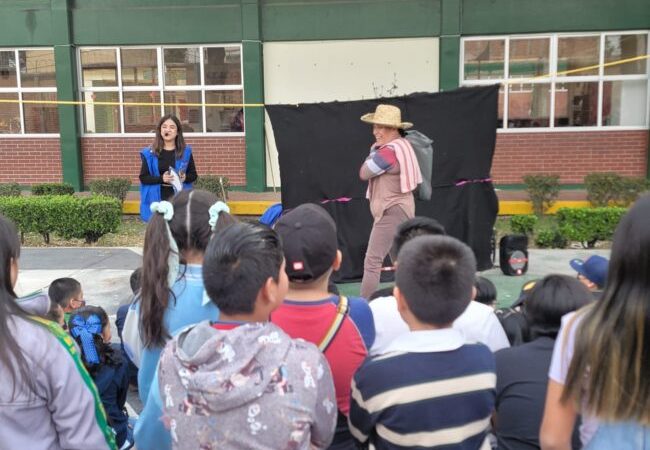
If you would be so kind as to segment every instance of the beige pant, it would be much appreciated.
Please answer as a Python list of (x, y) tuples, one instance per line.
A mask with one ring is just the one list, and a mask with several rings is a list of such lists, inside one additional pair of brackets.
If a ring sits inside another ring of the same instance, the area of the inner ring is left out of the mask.
[(364, 263), (364, 272), (361, 287), (361, 296), (367, 299), (377, 288), (379, 284), (381, 268), (384, 260), (390, 249), (398, 226), (409, 218), (400, 206), (392, 206), (386, 210), (381, 218), (374, 222), (370, 236)]

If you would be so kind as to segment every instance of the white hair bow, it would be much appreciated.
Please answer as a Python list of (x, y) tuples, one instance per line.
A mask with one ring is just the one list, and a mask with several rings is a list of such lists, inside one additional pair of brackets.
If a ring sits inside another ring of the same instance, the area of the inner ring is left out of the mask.
[(220, 213), (223, 212), (230, 213), (230, 210), (227, 204), (221, 201), (218, 201), (212, 205), (209, 209), (209, 224), (213, 231), (216, 227)]

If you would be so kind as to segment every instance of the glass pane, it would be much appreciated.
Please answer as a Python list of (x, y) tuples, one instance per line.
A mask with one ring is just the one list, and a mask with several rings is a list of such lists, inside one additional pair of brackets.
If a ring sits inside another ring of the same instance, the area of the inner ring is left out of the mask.
[(241, 52), (240, 47), (227, 47), (223, 48), (204, 48), (204, 79), (206, 85), (236, 85), (241, 84)]
[(549, 57), (550, 39), (544, 38), (542, 39), (511, 39), (509, 50), (509, 78), (527, 78), (549, 74)]
[(508, 112), (508, 128), (535, 127), (549, 127), (550, 95), (551, 85), (546, 83), (542, 84), (532, 84), (513, 84), (509, 85)]
[(626, 80), (624, 81), (618, 81), (604, 82), (603, 86), (602, 125), (608, 125), (635, 126), (644, 126), (646, 122), (646, 116), (647, 80)]
[(121, 64), (122, 82), (123, 86), (157, 86), (158, 82), (157, 49), (120, 49), (121, 59)]
[(164, 94), (164, 101), (166, 104), (171, 103), (178, 104), (173, 106), (165, 106), (165, 114), (173, 114), (177, 116), (181, 122), (183, 132), (202, 132), (202, 110), (201, 106), (188, 106), (182, 105), (187, 103), (196, 104), (201, 104), (201, 91), (166, 91)]
[(499, 91), (498, 102), (498, 113), (497, 128), (503, 128), (504, 126), (503, 118), (504, 112), (505, 95), (505, 91), (502, 85)]
[[(139, 106), (130, 106), (124, 105), (124, 124), (126, 133), (155, 132), (155, 127), (161, 116), (159, 105)], [(160, 93), (155, 90), (150, 92), (123, 92), (123, 101), (126, 103), (160, 103)]]
[[(206, 106), (206, 132), (244, 132), (244, 117), (243, 108), (239, 106), (233, 107), (210, 107)], [(239, 104), (243, 103), (243, 98), (242, 91), (206, 91), (205, 98), (207, 104)]]
[(117, 71), (116, 54), (114, 49), (85, 50), (81, 49), (80, 53), (82, 70), (82, 83), (84, 87), (96, 87), (117, 86)]
[(555, 115), (554, 122), (556, 127), (571, 126), (597, 126), (598, 90), (598, 82), (577, 82), (575, 83), (559, 83), (556, 85), (555, 100)]
[[(57, 104), (41, 104), (23, 103), (23, 110), (25, 125), (25, 133), (59, 133), (59, 124)], [(23, 93), (23, 100), (28, 101), (56, 101), (57, 97), (56, 92), (49, 92), (47, 93)]]
[(0, 51), (0, 87), (17, 87), (16, 66), (15, 55), (15, 51)]
[[(610, 35), (605, 37), (605, 63), (609, 63), (644, 55), (646, 54), (647, 46), (647, 34), (641, 34), (639, 35)], [(646, 74), (646, 69), (647, 59), (641, 59), (636, 61), (604, 67), (604, 75), (635, 74)]]
[(198, 48), (173, 48), (169, 49), (164, 49), (165, 78), (165, 84), (168, 86), (200, 85), (200, 54)]
[(503, 78), (504, 74), (504, 54), (505, 44), (503, 39), (498, 40), (464, 41), (464, 66), (465, 80), (490, 79), (496, 79)]
[(26, 51), (19, 51), (21, 87), (56, 87), (55, 69), (54, 54), (53, 50), (30, 50)]
[[(560, 72), (579, 69), (599, 64), (599, 52), (600, 36), (588, 36), (586, 37), (566, 37), (558, 39), (558, 64), (557, 71)], [(594, 68), (589, 70), (582, 70), (567, 74), (559, 74), (559, 76), (575, 76), (598, 75), (598, 68)]]
[[(0, 133), (17, 134), (21, 133), (21, 125), (20, 118), (19, 103), (0, 103)], [(18, 100), (18, 94), (10, 93), (0, 93), (0, 100)]]
[[(87, 133), (120, 133), (120, 118), (118, 105), (100, 105), (86, 104), (83, 106), (84, 112), (84, 131)], [(117, 92), (83, 92), (84, 101), (89, 102), (93, 101), (100, 102), (119, 102), (119, 96)]]

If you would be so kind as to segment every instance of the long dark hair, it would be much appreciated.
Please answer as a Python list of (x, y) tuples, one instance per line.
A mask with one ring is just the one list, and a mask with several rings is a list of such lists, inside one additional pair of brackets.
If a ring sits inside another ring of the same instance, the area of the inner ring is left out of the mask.
[(15, 317), (28, 319), (27, 314), (15, 303), (16, 295), (12, 286), (11, 275), (12, 260), (17, 261), (20, 255), (20, 244), (16, 227), (12, 222), (0, 214), (0, 262), (2, 266), (0, 272), (0, 364), (8, 370), (12, 381), (12, 400), (15, 399), (17, 389), (27, 388), (34, 393), (35, 387), (27, 360), (17, 342), (17, 337), (10, 327), (10, 321)]
[[(167, 280), (169, 272), (168, 260), (171, 250), (165, 220), (161, 214), (153, 214), (146, 229), (143, 256), (143, 267), (141, 281), (140, 330), (144, 345), (148, 347), (162, 347), (170, 336), (165, 327), (163, 318), (172, 292)], [(198, 251), (203, 255), (213, 232), (209, 224), (209, 208), (218, 200), (214, 194), (199, 190), (183, 190), (173, 198), (174, 214), (168, 225), (179, 250), (181, 262), (185, 251)], [(224, 212), (220, 214), (216, 227), (219, 230), (235, 222), (233, 217)]]
[[(75, 338), (81, 350), (82, 359), (85, 366), (89, 373), (93, 376), (100, 370), (103, 365), (115, 366), (119, 366), (122, 360), (118, 353), (117, 354), (109, 344), (104, 342), (102, 334), (93, 334), (93, 340), (99, 359), (99, 364), (88, 364), (87, 357), (80, 337)], [(107, 313), (103, 308), (96, 306), (84, 306), (76, 310), (70, 315), (69, 326), (71, 330), (74, 328), (73, 323), (75, 316), (79, 316), (86, 320), (92, 315), (96, 315), (100, 319), (102, 331), (109, 323), (109, 319)]]
[(155, 137), (151, 147), (157, 156), (160, 154), (164, 147), (164, 140), (161, 133), (161, 128), (164, 122), (171, 119), (175, 124), (177, 128), (177, 135), (175, 141), (176, 150), (175, 155), (176, 159), (180, 159), (182, 157), (185, 147), (185, 141), (183, 135), (182, 126), (180, 121), (174, 114), (169, 114), (160, 118), (155, 130)]
[(583, 313), (582, 321), (577, 325), (574, 354), (570, 364), (563, 396), (564, 402), (573, 397), (592, 414), (605, 421), (633, 421), (650, 426), (650, 332), (650, 225), (650, 195), (645, 195), (631, 208), (618, 225), (614, 236), (606, 286), (601, 299)]

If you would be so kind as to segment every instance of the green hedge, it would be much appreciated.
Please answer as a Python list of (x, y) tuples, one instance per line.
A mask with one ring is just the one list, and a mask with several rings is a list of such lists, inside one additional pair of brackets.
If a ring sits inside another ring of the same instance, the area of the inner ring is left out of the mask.
[(13, 197), (21, 195), (21, 188), (19, 184), (14, 182), (15, 183), (4, 183), (0, 184), (0, 197)]
[(516, 215), (511, 217), (510, 222), (510, 227), (512, 232), (521, 234), (532, 235), (535, 227), (538, 221), (538, 216), (531, 214), (525, 215)]
[(90, 190), (93, 194), (113, 197), (117, 199), (122, 203), (125, 199), (131, 184), (130, 178), (107, 178), (105, 179), (98, 179), (90, 181), (89, 186)]
[(560, 187), (559, 182), (560, 176), (556, 174), (529, 174), (523, 176), (523, 180), (526, 186), (526, 191), (532, 204), (533, 210), (537, 216), (541, 216), (554, 204), (559, 194)]
[(559, 230), (563, 236), (570, 240), (581, 242), (584, 248), (593, 248), (598, 240), (611, 240), (616, 227), (622, 216), (628, 211), (624, 208), (612, 207), (603, 207), (601, 208), (560, 208), (557, 213), (557, 217)]
[(71, 184), (67, 183), (43, 183), (32, 185), (32, 194), (38, 196), (61, 195), (71, 195), (75, 193), (74, 188)]
[(584, 177), (584, 181), (587, 192), (587, 198), (593, 206), (600, 207), (606, 206), (610, 203), (618, 205), (627, 206), (634, 202), (645, 191), (650, 190), (650, 181), (642, 178), (625, 177), (615, 173), (607, 172), (609, 173), (591, 173)]
[(215, 175), (204, 175), (199, 177), (194, 184), (194, 188), (203, 190), (214, 193), (221, 201), (227, 201), (230, 188), (230, 183), (228, 177)]
[(31, 232), (41, 234), (45, 242), (49, 243), (51, 234), (55, 233), (66, 239), (73, 238), (83, 238), (88, 243), (96, 242), (104, 234), (117, 231), (121, 217), (121, 205), (116, 199), (102, 196), (82, 197), (54, 195), (53, 196), (0, 197), (0, 212), (15, 222), (21, 233)]

